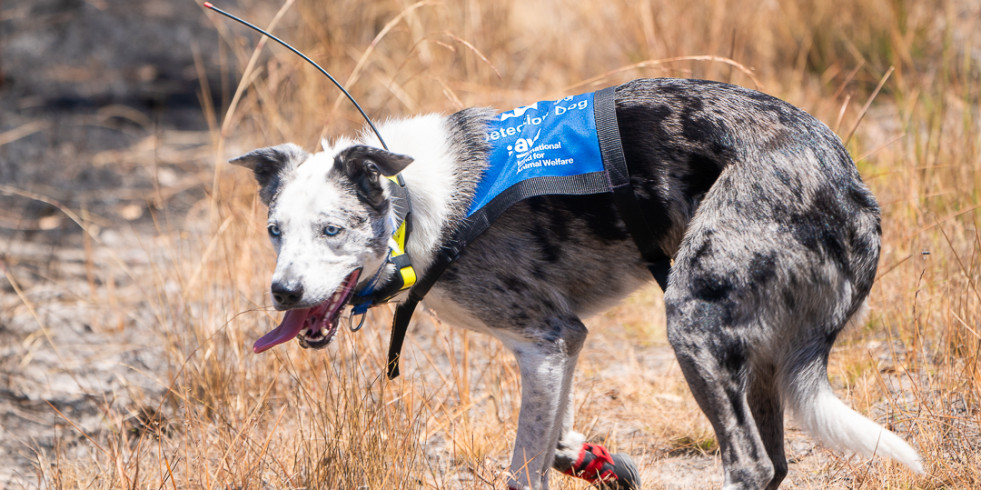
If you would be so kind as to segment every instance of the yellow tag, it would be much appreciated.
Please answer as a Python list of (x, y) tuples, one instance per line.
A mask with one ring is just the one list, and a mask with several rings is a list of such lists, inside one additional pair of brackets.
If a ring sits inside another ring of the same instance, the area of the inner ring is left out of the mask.
[(408, 289), (416, 282), (417, 278), (413, 267), (409, 266), (404, 268), (400, 271), (403, 278), (403, 285), (402, 289)]

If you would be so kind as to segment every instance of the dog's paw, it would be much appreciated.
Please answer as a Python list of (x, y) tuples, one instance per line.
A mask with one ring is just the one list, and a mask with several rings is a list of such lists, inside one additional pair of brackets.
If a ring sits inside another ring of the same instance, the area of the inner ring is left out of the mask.
[(635, 464), (629, 456), (623, 453), (610, 454), (606, 448), (600, 445), (587, 443), (582, 446), (579, 456), (574, 464), (563, 473), (583, 479), (604, 490), (639, 490), (641, 486), (640, 476)]

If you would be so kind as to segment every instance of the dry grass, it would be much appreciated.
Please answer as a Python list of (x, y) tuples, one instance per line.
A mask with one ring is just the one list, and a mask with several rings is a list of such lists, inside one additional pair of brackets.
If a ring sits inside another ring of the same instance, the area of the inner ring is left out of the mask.
[[(830, 374), (839, 394), (855, 408), (896, 429), (918, 447), (927, 461), (928, 476), (916, 476), (892, 464), (847, 461), (804, 442), (791, 443), (792, 470), (787, 487), (910, 488), (976, 488), (981, 486), (981, 375), (978, 362), (981, 345), (981, 233), (978, 228), (981, 182), (979, 10), (971, 0), (766, 1), (592, 2), (374, 1), (290, 2), (277, 31), (329, 67), (372, 115), (398, 115), (482, 105), (502, 108), (646, 76), (701, 77), (757, 87), (807, 109), (849, 139), (848, 147), (883, 207), (884, 249), (869, 320), (843, 336), (831, 359)], [(234, 110), (223, 115), (205, 111), (213, 124), (215, 170), (210, 197), (186, 215), (161, 214), (153, 249), (164, 258), (142, 280), (155, 326), (147, 341), (164, 344), (174, 369), (158, 374), (167, 391), (132, 418), (128, 407), (107, 406), (104, 432), (92, 435), (88, 457), (68, 460), (58, 452), (40, 455), (39, 478), (54, 488), (501, 488), (517, 414), (518, 376), (508, 353), (488, 338), (444, 327), (420, 314), (405, 350), (402, 377), (390, 383), (382, 378), (389, 312), (375, 311), (360, 334), (343, 333), (328, 351), (307, 352), (292, 343), (255, 357), (247, 346), (276, 322), (265, 295), (272, 261), (260, 227), (265, 220), (250, 177), (223, 164), (228, 157), (252, 147), (291, 140), (313, 149), (320, 137), (359, 129), (361, 120), (328, 82), (284, 50), (269, 46), (243, 78), (243, 90)], [(649, 288), (612, 311), (587, 322), (594, 335), (580, 364), (577, 398), (579, 429), (619, 450), (629, 451), (644, 467), (644, 478), (655, 487), (702, 486), (720, 480), (713, 433), (693, 402), (666, 348), (659, 292)], [(256, 37), (215, 17), (228, 56), (247, 64)], [(261, 25), (277, 12), (256, 7), (246, 14)], [(557, 488), (584, 488), (568, 479), (552, 478)], [(866, 103), (891, 68), (895, 69), (866, 111)], [(226, 100), (236, 92), (230, 81)]]

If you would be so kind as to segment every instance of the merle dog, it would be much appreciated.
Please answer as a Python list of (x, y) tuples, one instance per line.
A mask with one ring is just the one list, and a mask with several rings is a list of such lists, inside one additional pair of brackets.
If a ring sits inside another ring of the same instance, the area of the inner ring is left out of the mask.
[[(833, 394), (826, 373), (829, 352), (839, 332), (863, 306), (875, 276), (880, 246), (879, 207), (835, 133), (810, 115), (771, 96), (726, 84), (695, 80), (653, 79), (633, 81), (616, 88), (616, 115), (632, 187), (655, 234), (658, 247), (673, 260), (665, 300), (668, 338), (691, 390), (718, 435), (727, 488), (776, 488), (788, 472), (783, 443), (784, 412), (789, 409), (797, 424), (831, 448), (868, 455), (881, 454), (922, 472), (919, 455), (896, 435), (850, 409)], [(493, 335), (513, 351), (521, 371), (521, 407), (509, 478), (512, 488), (546, 487), (549, 467), (622, 488), (640, 485), (631, 461), (587, 443), (573, 428), (572, 380), (577, 358), (589, 332), (580, 319), (605, 309), (650, 280), (650, 274), (609, 195), (533, 197), (511, 207), (445, 271), (425, 302), (450, 323)], [(269, 206), (268, 230), (279, 257), (270, 288), (276, 309), (288, 310), (282, 325), (255, 344), (257, 352), (296, 337), (306, 347), (323, 347), (334, 337), (340, 312), (374, 272), (395, 274), (385, 261), (392, 232), (392, 189), (385, 177), (401, 173), (412, 205), (411, 232), (406, 246), (418, 273), (423, 274), (464, 217), (487, 163), (488, 143), (484, 129), (494, 113), (486, 109), (467, 109), (449, 116), (433, 115), (390, 121), (380, 127), (393, 152), (381, 150), (373, 138), (341, 139), (312, 155), (291, 144), (259, 149), (231, 161), (254, 170), (262, 201)]]

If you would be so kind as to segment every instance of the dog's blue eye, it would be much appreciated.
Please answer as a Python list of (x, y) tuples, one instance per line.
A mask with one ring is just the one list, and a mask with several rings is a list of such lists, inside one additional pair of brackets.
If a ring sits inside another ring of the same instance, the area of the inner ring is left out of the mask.
[(336, 236), (342, 229), (335, 225), (328, 225), (323, 228), (323, 234), (326, 236)]
[(280, 237), (281, 233), (281, 231), (277, 224), (270, 224), (267, 228), (268, 234), (272, 237), (276, 238)]

